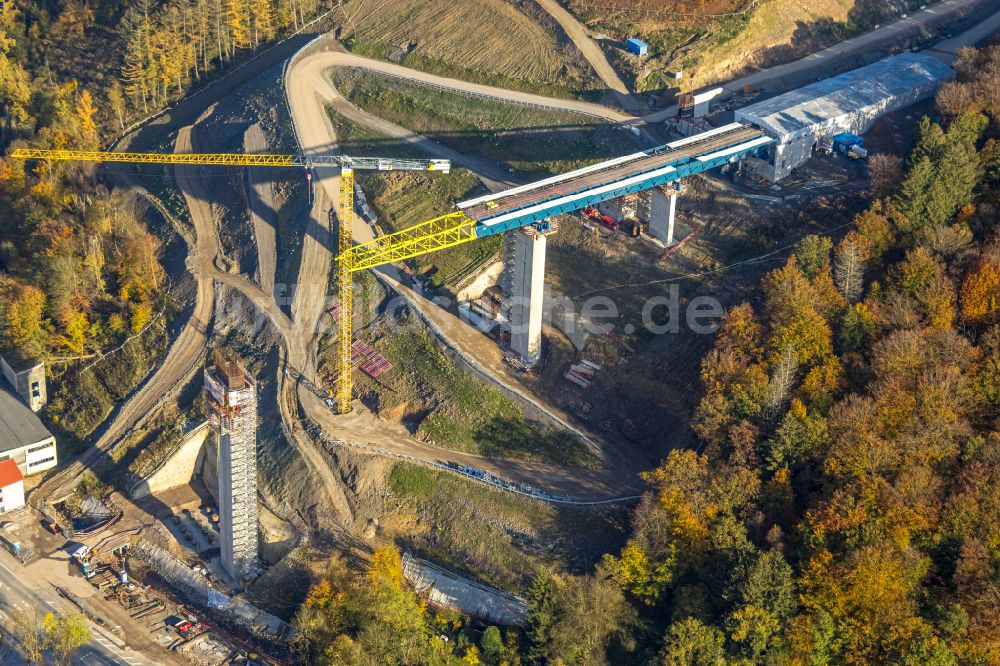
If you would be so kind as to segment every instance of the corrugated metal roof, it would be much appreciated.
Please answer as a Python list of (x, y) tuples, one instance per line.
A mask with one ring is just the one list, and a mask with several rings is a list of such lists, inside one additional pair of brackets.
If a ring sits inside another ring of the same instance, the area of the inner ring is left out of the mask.
[(737, 120), (748, 120), (776, 136), (790, 135), (828, 120), (861, 111), (869, 107), (883, 105), (886, 100), (905, 95), (917, 89), (938, 83), (953, 76), (955, 72), (934, 57), (915, 53), (905, 53), (889, 57), (869, 65), (789, 92), (737, 110)]
[(52, 436), (35, 413), (4, 385), (0, 385), (0, 452), (9, 451), (42, 441)]

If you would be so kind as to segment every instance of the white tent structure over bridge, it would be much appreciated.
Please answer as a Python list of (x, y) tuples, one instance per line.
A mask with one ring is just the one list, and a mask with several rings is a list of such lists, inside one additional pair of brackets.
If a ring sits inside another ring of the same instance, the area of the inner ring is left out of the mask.
[(777, 141), (768, 150), (769, 169), (764, 175), (772, 181), (782, 179), (810, 157), (820, 138), (846, 131), (860, 134), (866, 131), (884, 114), (909, 106), (934, 94), (942, 82), (954, 75), (954, 71), (934, 57), (915, 53), (903, 53), (886, 58), (867, 66), (838, 75), (734, 111), (736, 121), (757, 126)]

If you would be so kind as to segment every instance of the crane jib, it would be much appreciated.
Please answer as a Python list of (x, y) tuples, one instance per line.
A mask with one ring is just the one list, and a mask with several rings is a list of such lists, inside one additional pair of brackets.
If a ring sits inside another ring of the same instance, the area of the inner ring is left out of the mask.
[(403, 159), (379, 157), (360, 157), (337, 155), (248, 154), (206, 153), (154, 153), (18, 148), (9, 153), (11, 157), (18, 159), (36, 159), (66, 161), (110, 162), (125, 163), (224, 166), (305, 167), (329, 167), (384, 171), (399, 170), (410, 170), (450, 172), (450, 161), (438, 159)]

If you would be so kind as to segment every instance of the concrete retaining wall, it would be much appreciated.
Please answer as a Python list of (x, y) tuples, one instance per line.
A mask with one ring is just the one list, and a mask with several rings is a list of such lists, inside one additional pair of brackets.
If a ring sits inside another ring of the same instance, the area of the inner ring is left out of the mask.
[(459, 290), (456, 295), (456, 300), (460, 302), (475, 300), (481, 297), (486, 290), (497, 284), (504, 270), (505, 266), (504, 261), (497, 261), (483, 268), (474, 279)]
[(138, 484), (131, 491), (132, 496), (137, 499), (189, 483), (201, 466), (204, 456), (204, 444), (212, 432), (207, 422), (199, 428), (189, 433), (180, 444), (174, 454), (149, 477)]
[(458, 609), (463, 612), (488, 621), (506, 625), (524, 626), (527, 608), (525, 601), (496, 589), (461, 576), (424, 560), (415, 558), (408, 552), (403, 555), (402, 565), (404, 577), (414, 587), (416, 592), (425, 597), (432, 603), (450, 608)]

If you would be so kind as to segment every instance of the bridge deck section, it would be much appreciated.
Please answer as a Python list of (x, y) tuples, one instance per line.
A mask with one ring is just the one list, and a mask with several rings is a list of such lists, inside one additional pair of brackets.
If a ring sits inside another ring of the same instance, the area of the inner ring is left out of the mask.
[[(733, 124), (644, 152), (616, 159), (539, 182), (534, 187), (530, 185), (459, 204), (464, 214), (482, 226), (490, 226), (502, 220), (509, 220), (518, 210), (537, 209), (540, 204), (577, 194), (605, 188), (604, 186), (632, 180), (644, 174), (666, 174), (665, 167), (675, 167), (703, 157), (723, 156), (724, 151), (748, 145), (763, 137), (763, 132), (756, 128), (739, 124)], [(701, 160), (700, 165), (708, 164), (713, 160)], [(752, 150), (763, 144), (757, 141)], [(739, 154), (743, 150), (734, 150), (732, 154)]]

